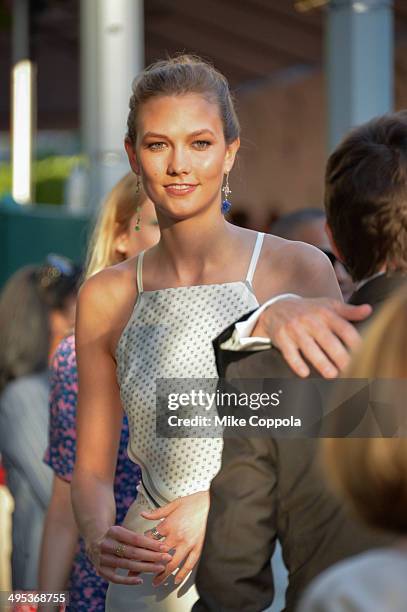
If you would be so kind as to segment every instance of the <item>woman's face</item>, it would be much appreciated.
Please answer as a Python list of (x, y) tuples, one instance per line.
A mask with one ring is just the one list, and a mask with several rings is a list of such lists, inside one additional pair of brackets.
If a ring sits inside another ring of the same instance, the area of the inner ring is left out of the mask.
[(217, 206), (220, 214), (220, 192), (224, 174), (231, 170), (239, 144), (238, 139), (229, 146), (225, 142), (222, 123), (217, 104), (210, 102), (201, 95), (192, 93), (178, 96), (162, 96), (150, 99), (140, 107), (137, 122), (137, 141), (135, 151), (130, 143), (126, 142), (126, 147), (133, 170), (142, 175), (145, 190), (157, 208), (157, 212), (178, 220), (190, 217), (212, 206)]

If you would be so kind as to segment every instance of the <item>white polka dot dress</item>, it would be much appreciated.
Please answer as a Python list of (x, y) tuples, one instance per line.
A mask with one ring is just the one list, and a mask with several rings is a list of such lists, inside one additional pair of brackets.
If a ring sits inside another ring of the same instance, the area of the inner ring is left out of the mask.
[(211, 481), (219, 468), (223, 440), (216, 438), (156, 438), (155, 397), (157, 378), (216, 378), (217, 374), (212, 341), (221, 331), (250, 310), (257, 307), (258, 303), (251, 288), (251, 282), (264, 234), (259, 234), (253, 254), (246, 281), (217, 284), (169, 288), (152, 291), (143, 291), (141, 273), (143, 256), (138, 259), (138, 284), (139, 296), (130, 319), (123, 332), (117, 348), (118, 379), (123, 407), (127, 415), (130, 429), (129, 456), (142, 467), (144, 486), (161, 505), (181, 496), (208, 489)]
[[(246, 280), (228, 283), (163, 289), (143, 292), (142, 275), (143, 254), (139, 255), (137, 267), (138, 298), (131, 316), (120, 338), (117, 349), (117, 373), (123, 407), (127, 414), (130, 431), (128, 451), (130, 457), (141, 466), (143, 483), (136, 500), (130, 508), (123, 525), (139, 534), (158, 524), (142, 518), (139, 513), (152, 505), (151, 497), (161, 506), (179, 497), (208, 489), (211, 481), (220, 468), (222, 440), (218, 438), (157, 438), (156, 433), (156, 378), (217, 378), (212, 341), (219, 333), (244, 314), (258, 306), (251, 284), (264, 235), (258, 234)], [(109, 585), (106, 603), (106, 612), (189, 612), (197, 597), (193, 571), (185, 583), (176, 586), (172, 575), (158, 588), (152, 587), (152, 575), (142, 574), (144, 583), (140, 586)]]

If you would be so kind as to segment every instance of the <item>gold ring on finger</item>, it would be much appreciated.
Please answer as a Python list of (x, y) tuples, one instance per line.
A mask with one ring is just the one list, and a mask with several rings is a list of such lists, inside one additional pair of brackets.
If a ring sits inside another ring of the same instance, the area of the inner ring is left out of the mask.
[(124, 552), (125, 550), (125, 546), (123, 543), (119, 543), (117, 547), (115, 549), (114, 554), (119, 557), (123, 558), (125, 556)]

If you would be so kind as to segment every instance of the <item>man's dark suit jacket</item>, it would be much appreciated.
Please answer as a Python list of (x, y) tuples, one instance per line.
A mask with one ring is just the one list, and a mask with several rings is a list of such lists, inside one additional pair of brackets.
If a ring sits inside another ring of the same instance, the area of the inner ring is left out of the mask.
[[(196, 582), (200, 598), (193, 608), (193, 612), (260, 612), (271, 604), (274, 592), (270, 561), (277, 538), (281, 543), (284, 561), (289, 571), (289, 584), (286, 595), (286, 611), (292, 611), (305, 588), (311, 580), (325, 569), (340, 560), (374, 547), (389, 544), (388, 536), (369, 530), (346, 515), (340, 504), (325, 486), (318, 462), (318, 439), (251, 438), (237, 436), (232, 438), (225, 438), (221, 469), (210, 486), (211, 503), (203, 552), (198, 568)], [(221, 350), (219, 345), (229, 338), (234, 328), (233, 324), (214, 341), (219, 377), (229, 380), (241, 378), (281, 378), (295, 376), (276, 349), (253, 352), (234, 352)], [(370, 303), (376, 313), (381, 304), (407, 279), (401, 275), (386, 276), (371, 279), (353, 295), (350, 302), (354, 304)]]

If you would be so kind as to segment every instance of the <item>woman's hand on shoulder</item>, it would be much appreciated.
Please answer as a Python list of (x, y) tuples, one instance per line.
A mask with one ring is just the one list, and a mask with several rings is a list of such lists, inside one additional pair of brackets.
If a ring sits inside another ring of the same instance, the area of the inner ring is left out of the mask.
[(180, 498), (152, 512), (143, 512), (142, 516), (149, 520), (162, 520), (156, 528), (158, 532), (164, 536), (164, 542), (171, 549), (176, 549), (172, 559), (166, 566), (165, 571), (161, 572), (153, 581), (153, 585), (157, 586), (166, 580), (169, 575), (179, 568), (174, 580), (175, 584), (180, 584), (190, 573), (199, 559), (203, 546), (207, 517), (209, 509), (209, 492), (203, 491)]
[[(86, 546), (87, 553), (97, 571), (98, 575), (108, 581), (119, 584), (131, 584), (138, 585), (143, 583), (143, 579), (139, 577), (139, 573), (148, 573), (159, 574), (163, 572), (167, 563), (172, 560), (172, 556), (168, 554), (169, 548), (166, 544), (143, 535), (138, 534), (122, 526), (114, 525), (100, 538), (91, 542), (87, 541)], [(129, 575), (117, 574), (116, 569), (128, 570)]]

